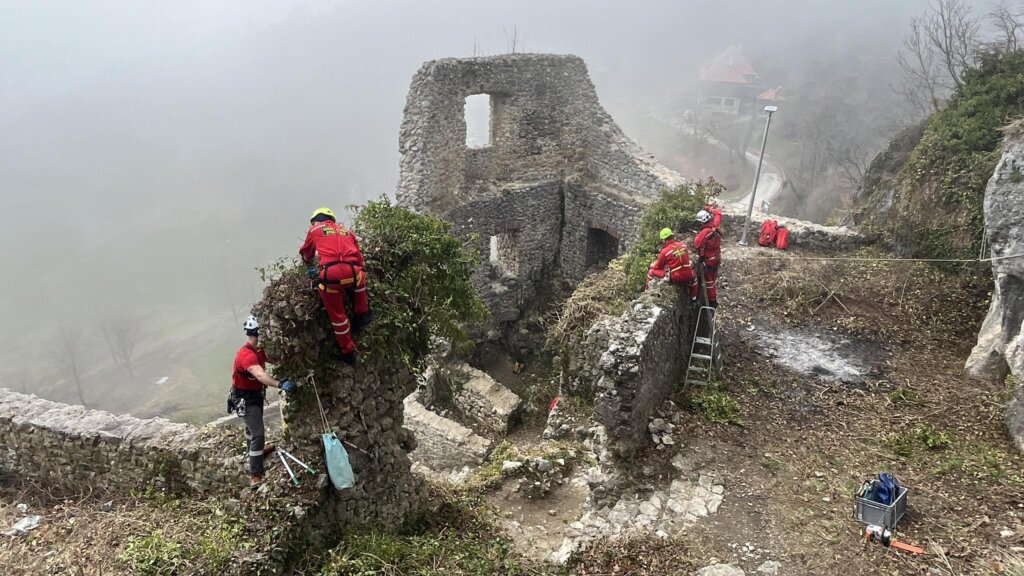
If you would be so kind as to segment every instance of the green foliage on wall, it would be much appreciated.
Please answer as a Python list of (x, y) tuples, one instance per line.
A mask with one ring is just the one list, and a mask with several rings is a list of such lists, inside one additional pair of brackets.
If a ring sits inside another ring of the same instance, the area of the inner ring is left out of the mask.
[(985, 189), (999, 159), (1004, 127), (1024, 113), (1024, 52), (985, 56), (979, 67), (965, 72), (965, 85), (953, 95), (945, 108), (929, 119), (923, 136), (899, 172), (896, 203), (889, 231), (896, 246), (918, 257), (935, 258), (973, 258), (979, 254), (984, 226), (983, 202)]
[(691, 236), (688, 231), (694, 227), (696, 213), (712, 199), (718, 196), (725, 189), (712, 178), (708, 180), (680, 186), (670, 190), (662, 190), (657, 200), (648, 206), (644, 211), (638, 228), (636, 241), (631, 247), (626, 259), (625, 270), (627, 277), (627, 286), (635, 292), (643, 288), (649, 266), (655, 260), (663, 245), (658, 233), (662, 228), (669, 227), (682, 237)]
[(385, 354), (398, 353), (407, 365), (418, 366), (431, 348), (431, 339), (438, 338), (452, 343), (456, 349), (472, 345), (463, 327), (485, 319), (487, 312), (469, 280), (479, 256), (472, 247), (477, 245), (477, 238), (458, 239), (452, 233), (448, 222), (392, 205), (386, 197), (359, 208), (353, 227), (360, 239), (370, 276), (369, 290), (371, 305), (377, 314), (374, 324), (361, 341), (361, 347)]
[[(475, 293), (469, 278), (477, 260), (474, 237), (464, 242), (452, 235), (450, 223), (393, 205), (385, 196), (358, 208), (353, 227), (366, 260), (367, 288), (374, 321), (366, 330), (356, 336), (357, 349), (364, 358), (386, 357), (413, 370), (420, 369), (436, 338), (448, 342), (457, 350), (472, 346), (465, 327), (486, 317), (486, 309)], [(315, 289), (298, 260), (288, 260), (271, 266), (264, 274), (271, 278), (262, 301), (253, 308), (261, 323), (272, 325), (260, 337), (280, 374), (301, 375), (317, 367), (338, 361), (340, 352), (330, 331), (330, 324)]]

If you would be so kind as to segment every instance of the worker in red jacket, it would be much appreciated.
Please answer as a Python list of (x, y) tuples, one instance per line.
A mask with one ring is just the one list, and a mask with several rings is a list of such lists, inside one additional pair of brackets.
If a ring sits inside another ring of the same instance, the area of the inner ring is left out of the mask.
[(697, 212), (696, 219), (701, 228), (700, 232), (696, 236), (693, 243), (703, 270), (703, 278), (706, 288), (709, 307), (717, 308), (717, 276), (719, 267), (721, 263), (721, 237), (720, 228), (722, 215), (721, 210), (716, 207), (709, 205)]
[(658, 235), (664, 244), (657, 258), (651, 265), (647, 277), (648, 284), (654, 278), (663, 278), (668, 277), (670, 282), (674, 284), (687, 284), (691, 301), (697, 297), (697, 284), (689, 258), (689, 250), (685, 243), (675, 240), (673, 231), (669, 228), (663, 228)]
[[(319, 257), (318, 265), (307, 270), (310, 276), (319, 281), (319, 293), (330, 319), (334, 335), (341, 349), (343, 361), (350, 365), (356, 364), (356, 348), (351, 331), (358, 332), (371, 322), (373, 317), (369, 307), (364, 269), (365, 262), (354, 233), (337, 223), (333, 212), (328, 208), (319, 208), (313, 213), (306, 239), (299, 252), (306, 265), (312, 265), (315, 254)], [(349, 321), (345, 308), (345, 294), (352, 300), (355, 317), (353, 324)]]
[(265, 431), (263, 419), (266, 387), (275, 387), (286, 393), (293, 392), (297, 388), (289, 379), (277, 380), (265, 372), (267, 358), (264, 349), (259, 346), (259, 324), (254, 316), (249, 316), (243, 325), (248, 341), (238, 350), (233, 364), (232, 377), (232, 386), (227, 405), (229, 414), (233, 413), (244, 421), (250, 473), (250, 487), (254, 489), (263, 483), (264, 463), (265, 457), (276, 448), (272, 445), (265, 445)]

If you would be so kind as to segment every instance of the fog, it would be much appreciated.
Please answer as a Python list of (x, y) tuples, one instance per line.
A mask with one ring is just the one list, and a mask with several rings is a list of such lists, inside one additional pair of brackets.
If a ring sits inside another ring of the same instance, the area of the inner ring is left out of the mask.
[[(671, 116), (696, 83), (698, 66), (732, 44), (742, 44), (765, 75), (791, 86), (814, 84), (806, 70), (844, 70), (868, 100), (887, 101), (895, 53), (912, 17), (925, 10), (926, 1), (627, 1), (326, 1), (28, 2), (0, 1), (0, 264), (3, 270), (0, 309), (0, 385), (77, 402), (58, 336), (77, 326), (80, 384), (89, 405), (188, 419), (207, 415), (190, 409), (220, 397), (228, 383), (232, 349), (242, 342), (239, 318), (258, 295), (261, 283), (254, 268), (296, 252), (312, 209), (325, 204), (336, 209), (394, 191), (397, 182), (399, 125), (409, 81), (422, 62), (435, 58), (508, 52), (514, 35), (519, 52), (575, 53), (585, 59), (604, 104), (634, 138), (645, 142), (640, 115)], [(137, 370), (118, 368), (98, 327), (113, 318), (137, 325)]]

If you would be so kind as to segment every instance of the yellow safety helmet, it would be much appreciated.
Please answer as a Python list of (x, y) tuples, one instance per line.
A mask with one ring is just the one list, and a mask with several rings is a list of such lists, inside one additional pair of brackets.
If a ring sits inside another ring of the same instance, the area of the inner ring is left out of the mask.
[(322, 207), (315, 210), (312, 214), (310, 218), (311, 223), (316, 217), (320, 215), (324, 215), (329, 216), (332, 220), (336, 221), (336, 218), (332, 210), (326, 207)]
[(674, 235), (672, 229), (668, 228), (662, 228), (659, 234), (661, 240), (666, 240)]

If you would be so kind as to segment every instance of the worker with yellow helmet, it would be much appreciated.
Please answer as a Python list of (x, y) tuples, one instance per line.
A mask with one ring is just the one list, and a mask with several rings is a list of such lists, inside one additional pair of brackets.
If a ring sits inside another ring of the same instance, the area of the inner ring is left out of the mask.
[[(309, 268), (309, 275), (318, 281), (319, 294), (328, 314), (334, 335), (341, 349), (343, 361), (350, 365), (356, 364), (356, 347), (352, 335), (366, 327), (372, 320), (366, 289), (365, 261), (354, 233), (338, 223), (332, 210), (323, 206), (313, 212), (305, 241), (298, 252)], [(345, 307), (346, 296), (353, 303), (354, 320), (350, 323)], [(315, 256), (319, 261), (313, 266)]]

